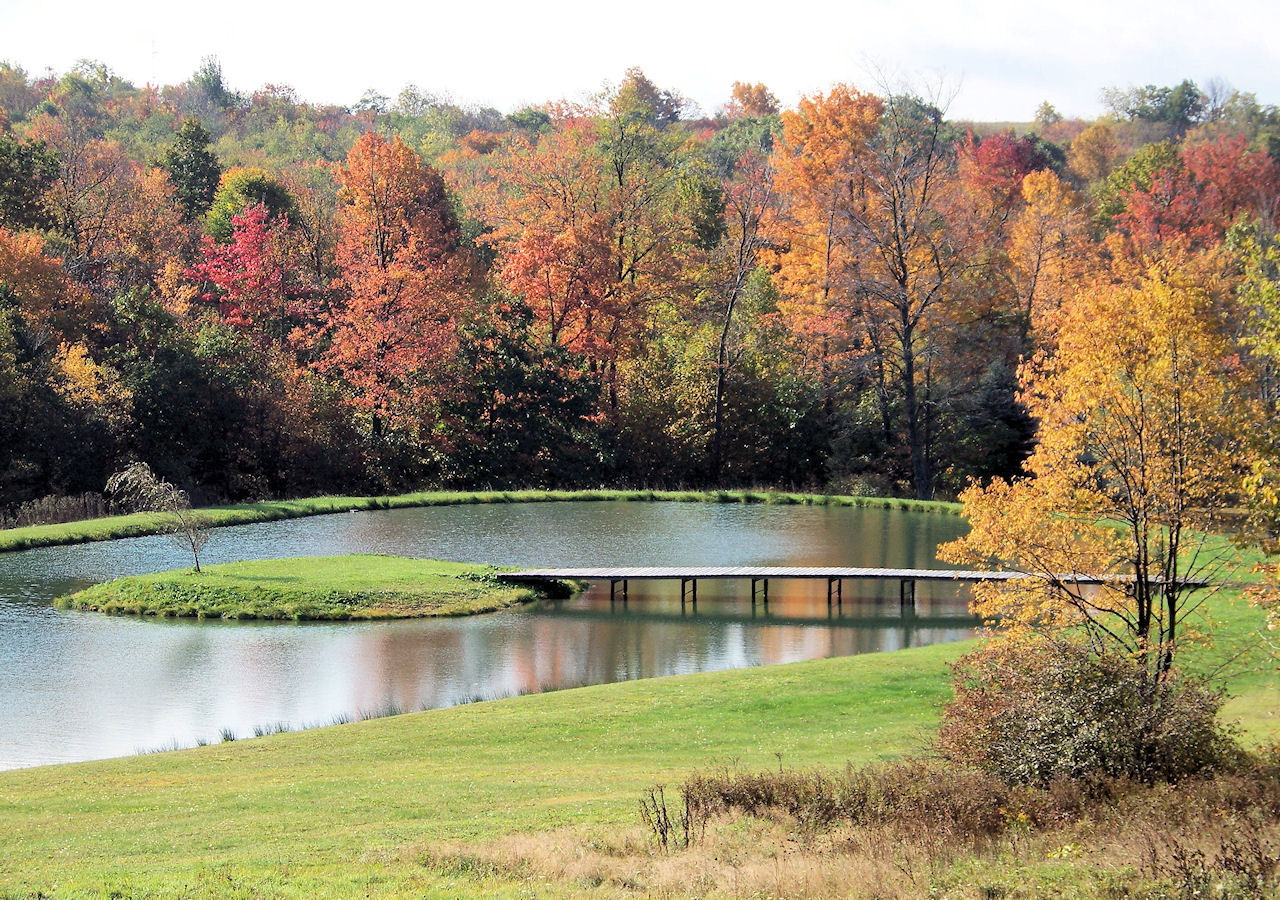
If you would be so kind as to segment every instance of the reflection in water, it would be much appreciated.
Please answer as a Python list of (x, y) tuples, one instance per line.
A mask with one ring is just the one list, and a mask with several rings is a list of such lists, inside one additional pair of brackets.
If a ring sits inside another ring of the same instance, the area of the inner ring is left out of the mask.
[[(96, 580), (183, 565), (181, 554), (160, 537), (0, 555), (0, 768), (103, 757), (171, 743), (215, 740), (223, 727), (247, 736), (255, 726), (279, 722), (295, 727), (386, 708), (416, 709), (566, 686), (896, 649), (968, 637), (973, 631), (959, 586), (920, 585), (915, 615), (901, 616), (896, 584), (845, 582), (843, 605), (829, 610), (823, 581), (771, 581), (770, 605), (751, 608), (749, 582), (701, 581), (698, 605), (680, 603), (679, 582), (632, 582), (627, 605), (610, 602), (607, 583), (569, 600), (475, 618), (346, 624), (276, 624), (157, 622), (53, 610), (50, 599)], [(209, 545), (209, 561), (358, 552), (383, 552), (515, 565), (841, 565), (936, 566), (935, 547), (963, 528), (957, 518), (880, 510), (681, 504), (564, 503), (454, 507), (348, 514), (219, 530)]]

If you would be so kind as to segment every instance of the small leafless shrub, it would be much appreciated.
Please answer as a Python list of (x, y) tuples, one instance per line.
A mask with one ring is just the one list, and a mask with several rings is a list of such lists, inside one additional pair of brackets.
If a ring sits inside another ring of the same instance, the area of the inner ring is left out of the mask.
[(639, 804), (641, 821), (652, 834), (659, 848), (665, 853), (673, 849), (686, 850), (702, 840), (714, 810), (705, 796), (685, 789), (681, 792), (682, 808), (674, 822), (670, 814), (663, 785), (656, 785), (647, 790), (642, 796)]
[(209, 540), (209, 529), (195, 513), (187, 493), (169, 482), (155, 475), (146, 463), (134, 463), (111, 476), (106, 485), (106, 494), (114, 501), (136, 512), (154, 512), (162, 515), (166, 533), (172, 536), (179, 544), (192, 553), (195, 571), (200, 573), (200, 553)]
[(1189, 900), (1214, 897), (1236, 900), (1263, 900), (1275, 897), (1280, 886), (1280, 845), (1268, 836), (1260, 815), (1249, 815), (1229, 820), (1230, 829), (1218, 837), (1218, 847), (1212, 854), (1188, 840), (1166, 835), (1149, 835), (1147, 871), (1152, 878), (1164, 880), (1175, 892), (1175, 896)]

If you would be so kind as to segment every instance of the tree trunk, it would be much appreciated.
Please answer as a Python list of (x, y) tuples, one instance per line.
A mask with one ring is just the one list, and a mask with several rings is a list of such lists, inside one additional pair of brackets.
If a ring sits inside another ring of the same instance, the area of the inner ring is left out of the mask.
[(916, 499), (929, 500), (933, 498), (933, 485), (916, 385), (916, 361), (913, 344), (913, 328), (909, 320), (908, 312), (904, 303), (902, 321), (902, 372), (904, 415), (906, 419), (911, 466), (911, 480)]

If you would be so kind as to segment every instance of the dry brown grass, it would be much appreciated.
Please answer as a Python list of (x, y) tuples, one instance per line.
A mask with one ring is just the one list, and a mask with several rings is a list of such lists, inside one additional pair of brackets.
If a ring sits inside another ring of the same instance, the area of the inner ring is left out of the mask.
[(888, 829), (838, 828), (807, 836), (778, 821), (742, 818), (714, 823), (703, 842), (687, 850), (662, 854), (639, 828), (616, 835), (573, 829), (510, 837), (480, 844), (437, 844), (408, 852), (413, 861), (443, 873), (477, 875), (534, 884), (551, 884), (601, 897), (690, 898), (912, 898), (929, 896), (943, 898), (1126, 897), (1159, 900), (1188, 897), (1261, 898), (1277, 896), (1274, 877), (1255, 892), (1222, 865), (1225, 858), (1238, 854), (1247, 865), (1254, 846), (1275, 858), (1280, 842), (1280, 828), (1273, 824), (1257, 830), (1258, 844), (1251, 846), (1237, 819), (1207, 822), (1192, 830), (1170, 829), (1159, 823), (1142, 823), (1117, 829), (1090, 827), (1014, 835), (977, 849), (897, 835)]
[(717, 812), (702, 837), (686, 849), (661, 850), (650, 830), (639, 824), (625, 830), (565, 829), (480, 843), (433, 844), (406, 849), (404, 858), (442, 872), (509, 880), (560, 892), (609, 897), (684, 898), (973, 898), (1104, 897), (1161, 900), (1195, 897), (1248, 900), (1280, 896), (1280, 787), (1269, 772), (1260, 783), (1232, 775), (1174, 787), (1138, 788), (1040, 827), (1020, 810), (1008, 810), (1006, 825), (995, 835), (957, 829), (922, 829), (919, 822), (878, 819), (874, 824), (806, 825), (780, 808)]

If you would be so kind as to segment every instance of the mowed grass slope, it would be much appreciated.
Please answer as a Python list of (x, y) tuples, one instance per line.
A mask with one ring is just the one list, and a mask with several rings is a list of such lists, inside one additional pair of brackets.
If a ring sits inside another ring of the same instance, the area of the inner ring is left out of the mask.
[(934, 647), (902, 652), (581, 688), (143, 757), (0, 773), (0, 886), (11, 892), (42, 890), (58, 894), (116, 890), (129, 897), (152, 889), (193, 895), (295, 896), (412, 895), (434, 884), (448, 897), (450, 888), (403, 851), (430, 840), (483, 838), (583, 824), (633, 825), (638, 791), (656, 781), (677, 781), (692, 767), (739, 762), (750, 767), (789, 764), (861, 762), (923, 748), (928, 741), (955, 647)]
[[(163, 754), (0, 774), (0, 896), (44, 891), (59, 896), (356, 896), (574, 896), (581, 885), (496, 882), (483, 869), (442, 872), (421, 864), (422, 850), (437, 841), (489, 840), (515, 833), (541, 833), (565, 826), (626, 830), (635, 827), (638, 793), (655, 782), (675, 783), (695, 768), (737, 763), (744, 768), (856, 764), (923, 751), (928, 745), (948, 690), (948, 663), (972, 645), (956, 644), (771, 667), (602, 685)], [(1246, 744), (1280, 738), (1275, 661), (1258, 653), (1259, 611), (1223, 595), (1209, 604), (1218, 623), (1219, 643), (1187, 654), (1189, 668), (1230, 671), (1228, 715), (1242, 724)], [(1255, 652), (1236, 655), (1247, 643)]]
[(446, 561), (369, 554), (247, 561), (205, 567), (201, 573), (185, 570), (125, 577), (93, 586), (57, 601), (58, 606), (116, 614), (233, 619), (339, 620), (468, 615), (493, 611), (553, 596), (568, 596), (572, 587), (566, 583), (520, 585), (502, 582), (495, 577), (501, 569)]
[[(746, 490), (693, 491), (603, 490), (426, 491), (392, 496), (336, 496), (227, 505), (198, 509), (198, 518), (210, 528), (355, 511), (417, 507), (499, 503), (567, 501), (757, 503), (888, 508), (959, 515), (960, 504), (934, 501)], [(139, 513), (61, 524), (34, 526), (0, 530), (0, 553), (46, 546), (74, 544), (162, 533), (165, 529), (166, 517), (153, 513)]]

